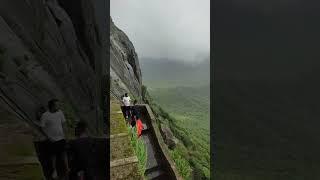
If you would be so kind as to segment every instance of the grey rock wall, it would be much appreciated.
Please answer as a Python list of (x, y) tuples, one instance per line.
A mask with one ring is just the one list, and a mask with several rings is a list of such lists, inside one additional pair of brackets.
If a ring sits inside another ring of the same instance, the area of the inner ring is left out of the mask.
[(23, 1), (19, 0), (5, 0), (0, 2), (0, 107), (10, 111), (18, 118), (28, 123), (33, 126), (33, 122), (36, 118), (36, 110), (41, 106), (45, 106), (50, 98), (57, 98), (62, 100), (71, 104), (75, 112), (77, 118), (89, 122), (91, 129), (95, 131), (101, 131), (103, 120), (104, 103), (106, 103), (105, 94), (108, 93), (106, 81), (109, 75), (109, 70), (107, 66), (108, 47), (107, 42), (108, 35), (107, 30), (108, 15), (107, 2), (103, 0), (70, 0), (66, 1), (62, 0), (27, 0)]
[(111, 18), (110, 19), (110, 84), (111, 86), (110, 91), (112, 96), (119, 98), (126, 92), (130, 93), (135, 99), (141, 100), (141, 95), (142, 95), (141, 91), (142, 83), (141, 71), (137, 54), (133, 45), (125, 33), (115, 26)]

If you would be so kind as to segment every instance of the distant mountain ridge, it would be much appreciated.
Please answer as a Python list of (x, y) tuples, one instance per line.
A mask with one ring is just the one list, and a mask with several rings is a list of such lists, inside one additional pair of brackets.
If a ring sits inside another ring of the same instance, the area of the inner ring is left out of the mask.
[(209, 59), (205, 59), (197, 63), (190, 63), (174, 60), (165, 59), (161, 59), (141, 58), (140, 63), (141, 61), (141, 68), (143, 76), (143, 82), (148, 86), (154, 87), (158, 87), (163, 85), (174, 86), (185, 86), (202, 85), (209, 84), (210, 76), (210, 63)]
[(172, 118), (169, 125), (175, 136), (180, 140), (180, 144), (174, 151), (187, 159), (190, 164), (194, 172), (193, 179), (210, 179), (209, 137), (210, 131), (209, 132), (210, 116), (209, 108), (210, 106), (210, 65), (209, 56), (198, 56), (196, 62), (192, 63), (180, 60), (148, 58), (141, 58), (140, 62), (143, 78), (143, 84), (147, 85), (148, 92), (152, 98), (164, 111), (168, 112)]

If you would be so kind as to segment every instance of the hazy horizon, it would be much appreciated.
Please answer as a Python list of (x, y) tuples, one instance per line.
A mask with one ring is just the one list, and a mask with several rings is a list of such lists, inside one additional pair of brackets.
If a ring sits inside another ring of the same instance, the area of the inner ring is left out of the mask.
[(160, 1), (134, 0), (125, 0), (119, 1), (115, 0), (111, 0), (111, 16), (116, 26), (125, 32), (134, 45), (139, 58), (170, 59), (170, 60), (190, 62), (195, 62), (203, 60), (201, 57), (207, 56), (210, 52), (210, 0), (180, 0), (174, 1), (164, 0)]

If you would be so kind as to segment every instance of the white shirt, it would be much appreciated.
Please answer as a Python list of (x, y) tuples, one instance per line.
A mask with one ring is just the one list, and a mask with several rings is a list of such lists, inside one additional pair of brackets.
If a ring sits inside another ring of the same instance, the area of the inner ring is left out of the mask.
[(59, 110), (58, 112), (52, 113), (48, 111), (42, 114), (40, 122), (40, 125), (45, 133), (47, 134), (48, 138), (52, 141), (57, 141), (61, 140), (65, 138), (62, 125), (66, 120), (65, 119), (63, 112)]
[(127, 97), (123, 97), (123, 102), (125, 106), (130, 106), (130, 102), (131, 100), (129, 96)]

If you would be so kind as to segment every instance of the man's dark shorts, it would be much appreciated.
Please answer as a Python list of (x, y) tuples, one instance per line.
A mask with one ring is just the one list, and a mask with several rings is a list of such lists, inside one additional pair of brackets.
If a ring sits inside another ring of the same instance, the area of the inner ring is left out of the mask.
[(126, 114), (127, 112), (129, 115), (131, 108), (131, 106), (124, 106), (124, 110)]
[(66, 140), (64, 139), (61, 140), (53, 142), (50, 143), (50, 147), (51, 155), (55, 155), (56, 156), (61, 155), (66, 152)]

